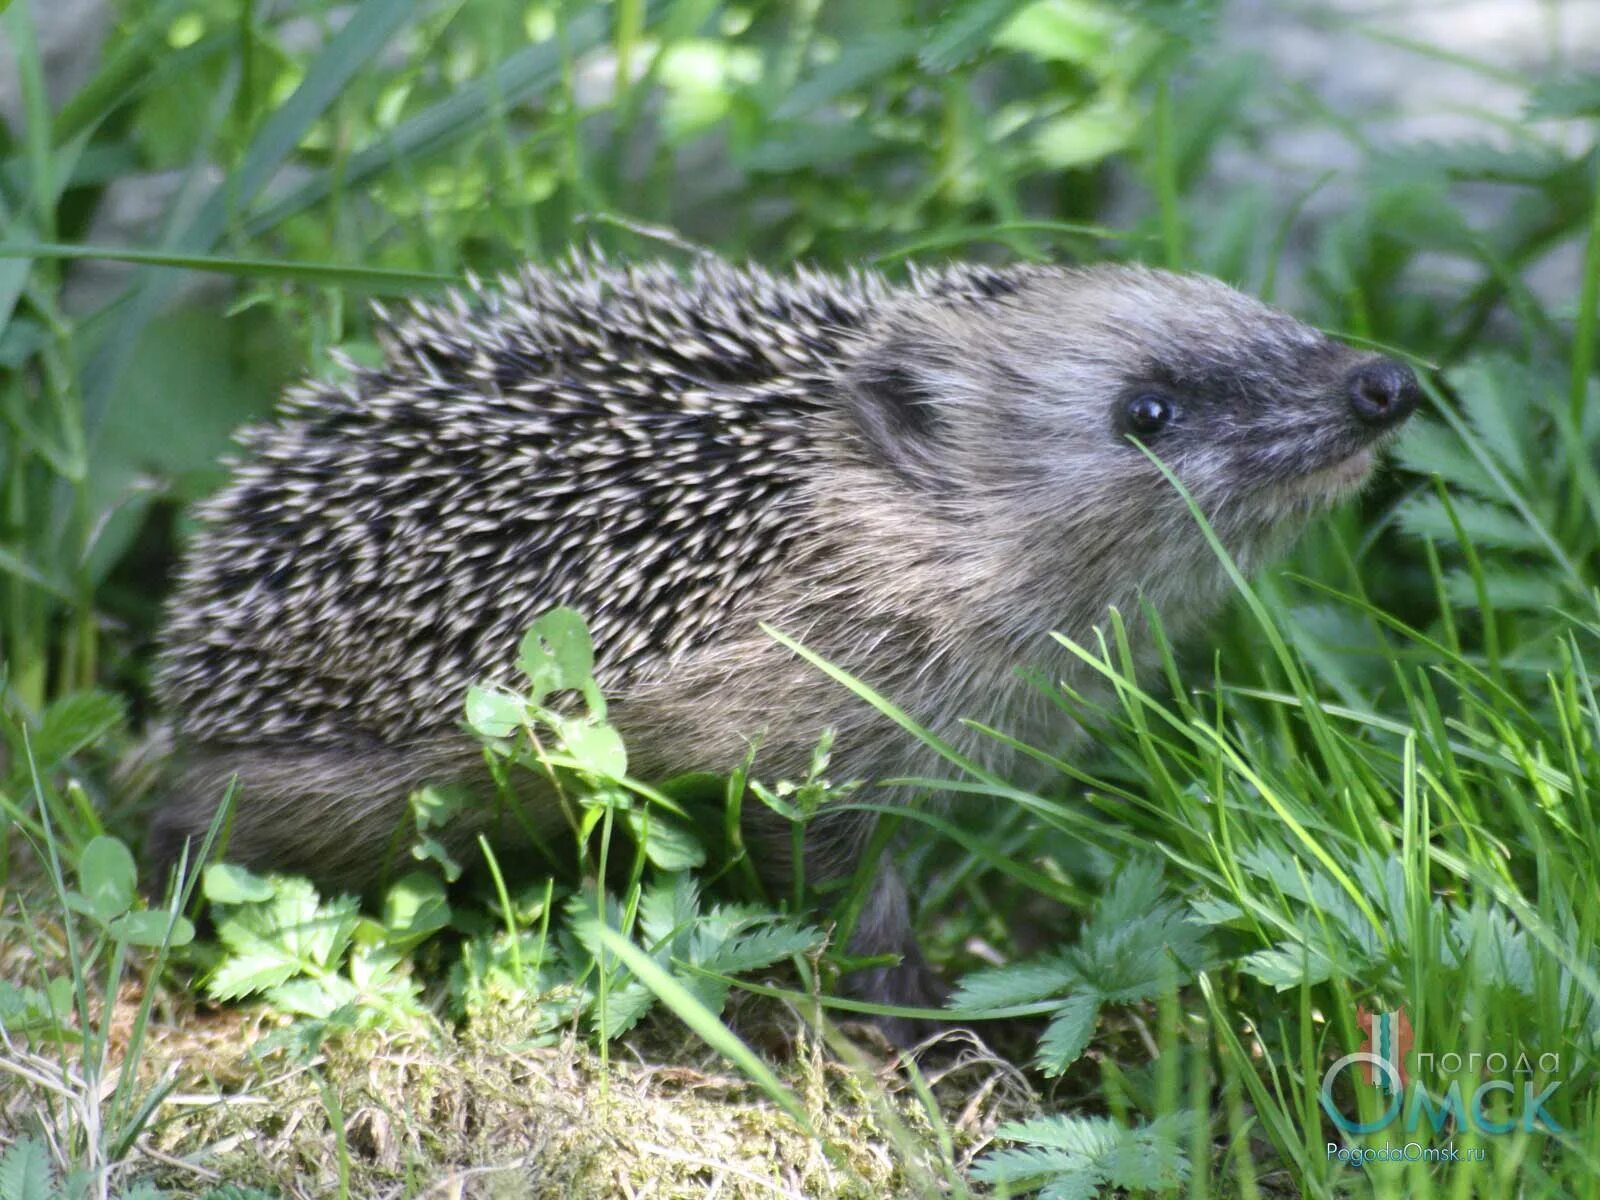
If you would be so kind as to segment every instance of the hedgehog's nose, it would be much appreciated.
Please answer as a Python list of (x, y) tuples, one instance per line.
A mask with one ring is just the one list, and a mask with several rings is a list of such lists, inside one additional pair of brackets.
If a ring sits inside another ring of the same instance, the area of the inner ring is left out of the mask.
[(1353, 414), (1363, 423), (1378, 430), (1399, 424), (1414, 411), (1421, 398), (1420, 388), (1412, 369), (1397, 360), (1383, 358), (1370, 361), (1355, 369), (1347, 378), (1347, 392)]

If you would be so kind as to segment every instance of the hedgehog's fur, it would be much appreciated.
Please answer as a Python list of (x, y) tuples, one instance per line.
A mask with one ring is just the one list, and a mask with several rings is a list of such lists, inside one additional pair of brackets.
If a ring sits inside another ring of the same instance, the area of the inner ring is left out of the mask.
[[(229, 855), (360, 887), (385, 872), (408, 792), (424, 779), (472, 779), (483, 770), (459, 722), (468, 684), (505, 675), (521, 633), (539, 612), (564, 603), (586, 614), (636, 773), (656, 778), (689, 768), (731, 769), (758, 735), (757, 775), (797, 775), (824, 725), (838, 729), (833, 777), (881, 779), (932, 769), (918, 742), (759, 632), (767, 620), (854, 672), (971, 752), (1000, 748), (958, 724), (962, 715), (1000, 723), (1025, 737), (1058, 737), (1053, 707), (1014, 676), (1020, 664), (1074, 672), (1045, 635), (1054, 628), (1082, 638), (1113, 604), (1134, 615), (1148, 598), (1176, 630), (1202, 619), (1225, 592), (1224, 575), (1179, 495), (1116, 424), (1130, 395), (1152, 388), (1178, 400), (1178, 419), (1152, 442), (1247, 566), (1365, 475), (1376, 430), (1350, 418), (1351, 373), (1374, 361), (1213, 281), (1134, 268), (958, 267), (916, 272), (900, 287), (874, 273), (774, 275), (706, 260), (684, 276), (665, 266), (620, 268), (581, 258), (388, 319), (383, 367), (292, 392), (274, 423), (250, 432), (230, 486), (205, 506), (171, 611), (157, 682), (191, 764), (155, 834), (165, 852), (204, 827), (231, 773), (243, 784)], [(819, 820), (807, 855), (808, 878), (851, 867), (864, 833), (856, 817)], [(888, 871), (857, 937), (864, 948), (909, 951), (903, 897)], [(746, 805), (758, 844), (783, 845), (761, 805)], [(776, 879), (786, 871), (777, 850), (762, 857)], [(879, 989), (908, 994), (905, 971)]]
[[(207, 531), (194, 544), (172, 614), (159, 686), (181, 708), (187, 733), (207, 740), (342, 739), (353, 722), (386, 741), (437, 731), (457, 720), (464, 689), (499, 668), (541, 601), (570, 603), (589, 619), (611, 687), (625, 688), (635, 669), (716, 637), (739, 602), (780, 564), (801, 531), (796, 488), (819, 464), (812, 428), (845, 342), (894, 294), (879, 275), (774, 277), (722, 267), (703, 269), (688, 288), (664, 265), (621, 272), (585, 262), (560, 275), (530, 270), (470, 305), (457, 294), (443, 308), (414, 304), (407, 320), (386, 323), (387, 367), (338, 388), (313, 386), (290, 393), (276, 423), (241, 435), (250, 457), (200, 516)], [(973, 297), (998, 293), (1012, 282), (997, 270), (922, 275), (925, 292)], [(526, 596), (535, 608), (505, 603)]]

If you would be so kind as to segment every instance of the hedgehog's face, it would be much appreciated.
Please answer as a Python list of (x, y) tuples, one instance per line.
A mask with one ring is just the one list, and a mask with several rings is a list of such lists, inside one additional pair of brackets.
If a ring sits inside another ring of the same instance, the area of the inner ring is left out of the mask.
[[(1415, 408), (1422, 393), (1410, 368), (1395, 360), (1346, 346), (1211, 279), (1142, 271), (1092, 271), (1067, 284), (1073, 308), (1094, 331), (1094, 351), (1078, 359), (1087, 374), (1113, 393), (1107, 404), (1101, 392), (1103, 434), (1131, 473), (1153, 453), (1168, 465), (1217, 524), (1245, 549), (1254, 539), (1301, 525), (1308, 517), (1357, 491), (1371, 475), (1377, 447), (1390, 438)], [(1166, 480), (1138, 473), (1139, 487), (1170, 487)]]
[(1149, 456), (1158, 456), (1185, 485), (1237, 556), (1252, 562), (1322, 509), (1357, 490), (1370, 475), (1376, 449), (1413, 411), (1421, 394), (1411, 370), (1398, 362), (1346, 346), (1211, 279), (1138, 269), (1098, 268), (1025, 275), (1013, 293), (976, 303), (917, 304), (898, 317), (854, 371), (857, 416), (868, 440), (899, 476), (955, 502), (980, 492), (1003, 500), (973, 511), (1003, 511), (1013, 526), (1071, 547), (1095, 546), (1143, 580), (1164, 569), (1174, 540), (1197, 542), (1185, 502)]

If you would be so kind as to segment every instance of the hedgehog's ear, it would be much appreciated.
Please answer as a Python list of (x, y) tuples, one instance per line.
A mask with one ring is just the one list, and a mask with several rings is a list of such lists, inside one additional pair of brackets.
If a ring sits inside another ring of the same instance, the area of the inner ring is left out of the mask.
[(871, 456), (914, 485), (932, 490), (946, 490), (950, 482), (947, 473), (939, 469), (939, 452), (950, 432), (946, 401), (935, 380), (929, 377), (926, 355), (919, 364), (915, 348), (899, 337), (873, 346), (849, 367), (844, 382), (848, 409)]

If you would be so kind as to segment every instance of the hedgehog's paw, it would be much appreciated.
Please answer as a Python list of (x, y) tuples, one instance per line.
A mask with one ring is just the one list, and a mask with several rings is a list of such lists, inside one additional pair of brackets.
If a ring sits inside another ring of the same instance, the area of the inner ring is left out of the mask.
[[(948, 985), (923, 959), (919, 950), (912, 944), (897, 964), (854, 972), (844, 980), (844, 989), (851, 997), (872, 1003), (900, 1008), (941, 1009), (949, 993)], [(940, 1018), (868, 1014), (867, 1019), (894, 1046), (905, 1049), (946, 1030), (950, 1024)]]
[[(887, 1006), (931, 1009), (941, 1007), (949, 989), (925, 961), (913, 933), (906, 892), (897, 871), (886, 863), (878, 874), (863, 907), (849, 950), (859, 957), (899, 955), (899, 963), (853, 972), (843, 980), (843, 989), (852, 997)], [(891, 1042), (904, 1048), (940, 1030), (944, 1024), (936, 1019), (904, 1016), (874, 1015), (869, 1018)]]

